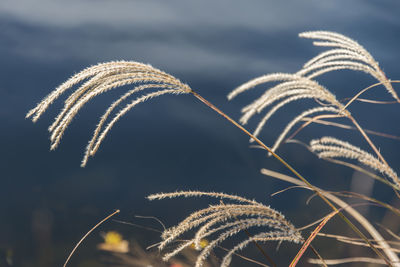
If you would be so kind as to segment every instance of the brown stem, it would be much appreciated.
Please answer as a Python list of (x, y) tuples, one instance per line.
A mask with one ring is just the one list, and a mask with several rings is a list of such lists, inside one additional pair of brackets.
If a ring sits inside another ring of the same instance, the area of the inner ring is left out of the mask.
[(379, 151), (373, 143), (365, 132), (362, 128), (357, 122), (354, 118), (354, 117), (350, 115), (346, 116), (349, 118), (362, 135), (364, 138), (368, 143), (374, 151), (378, 157), (384, 164), (388, 166), (387, 162), (386, 161), (383, 157)]
[[(344, 129), (351, 130), (357, 130), (355, 127), (348, 125), (335, 122), (322, 120), (318, 119), (310, 118), (307, 117), (302, 119), (302, 121), (307, 121), (305, 122), (311, 121), (314, 123), (322, 124), (323, 125), (332, 126)], [(381, 132), (371, 130), (367, 129), (364, 129), (365, 132), (369, 134), (378, 136), (382, 137), (396, 140), (400, 140), (400, 136), (398, 136)], [(304, 124), (300, 127), (305, 127)], [(288, 140), (290, 139), (288, 138), (287, 138)]]
[(99, 226), (106, 221), (111, 217), (120, 212), (120, 210), (115, 210), (115, 211), (102, 220), (93, 227), (80, 239), (71, 252), (68, 257), (63, 266), (64, 267), (66, 267), (67, 264), (74, 253), (78, 247), (87, 236), (94, 230)]
[(312, 123), (318, 121), (319, 119), (334, 118), (339, 118), (344, 116), (345, 115), (333, 114), (323, 114), (314, 117), (307, 121), (302, 125), (291, 135), (287, 138), (286, 139), (286, 140), (290, 140), (294, 138), (299, 132)]
[(321, 263), (322, 266), (327, 267), (327, 265), (325, 261), (315, 248), (310, 244), (309, 246), (313, 253), (320, 259)]
[[(268, 262), (270, 264), (274, 267), (278, 267), (277, 266), (270, 256), (266, 253), (258, 243), (257, 241), (253, 239), (252, 241), (260, 252), (261, 252)], [(244, 230), (243, 230), (245, 233), (249, 238), (253, 238), (252, 237), (250, 233), (250, 232), (245, 229)], [(221, 203), (224, 205), (225, 205), (223, 201), (221, 199)], [(236, 218), (236, 216), (233, 217)]]
[[(270, 256), (266, 253), (258, 243), (256, 240), (253, 240), (253, 242), (255, 245), (260, 251), (267, 260), (271, 265), (271, 266), (276, 267), (277, 267), (277, 266)], [(248, 231), (246, 230), (244, 230), (244, 231), (249, 238), (251, 238), (252, 237)]]
[[(382, 249), (392, 262), (396, 266), (400, 266), (400, 262), (397, 255), (391, 248), (387, 242), (371, 223), (356, 210), (351, 206), (350, 206), (344, 201), (332, 194), (324, 191), (325, 196), (344, 210), (364, 227), (374, 239), (377, 244), (382, 247)], [(262, 169), (261, 172), (262, 174), (288, 182), (300, 186), (304, 186), (304, 183), (298, 179), (276, 172), (266, 169)]]
[(377, 255), (385, 261), (388, 266), (393, 266), (388, 260), (368, 239), (345, 215), (341, 212), (326, 198), (322, 195), (320, 191), (316, 188), (290, 165), (288, 163), (275, 153), (259, 139), (253, 135), (238, 123), (231, 118), (211, 103), (193, 90), (192, 89), (191, 93), (202, 102), (222, 116), (242, 131), (255, 141), (257, 143), (271, 154), (297, 177), (301, 180), (313, 191), (327, 204), (335, 211), (339, 213), (338, 214), (350, 227), (354, 231), (366, 242)]

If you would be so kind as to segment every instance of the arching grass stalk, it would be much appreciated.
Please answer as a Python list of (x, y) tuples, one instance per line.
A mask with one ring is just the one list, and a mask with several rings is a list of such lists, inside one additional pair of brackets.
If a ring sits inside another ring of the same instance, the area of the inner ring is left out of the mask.
[[(382, 249), (388, 257), (394, 263), (394, 266), (399, 266), (399, 261), (396, 253), (393, 252), (391, 248), (382, 236), (369, 221), (356, 210), (350, 206), (344, 201), (332, 194), (324, 191), (324, 195), (330, 200), (342, 208), (365, 228), (373, 238), (382, 248)], [(301, 186), (305, 186), (304, 182), (290, 176), (273, 171), (266, 169), (261, 169), (261, 173), (268, 176), (297, 185)], [(311, 190), (310, 188), (307, 189)]]
[(70, 253), (65, 262), (63, 266), (64, 267), (66, 267), (69, 261), (76, 250), (86, 237), (98, 227), (106, 221), (113, 216), (118, 213), (120, 213), (120, 210), (118, 209), (103, 219), (90, 229), (77, 243)]
[[(320, 158), (324, 160), (335, 164), (336, 164), (345, 166), (353, 169), (354, 170), (364, 174), (390, 187), (396, 192), (400, 190), (399, 186), (378, 175), (373, 172), (366, 170), (366, 169), (354, 164), (344, 161), (338, 159), (333, 157), (329, 157), (325, 156)], [(317, 152), (313, 150), (311, 146), (300, 141), (296, 139), (292, 139), (287, 141), (287, 143), (291, 143), (298, 144), (304, 147), (309, 151), (314, 154), (318, 156)]]
[[(364, 129), (362, 128), (353, 116), (349, 113), (340, 113), (338, 114), (325, 114), (316, 116), (306, 122), (300, 127), (290, 136), (285, 140), (291, 140), (295, 136), (303, 129), (307, 126), (316, 121), (320, 119), (333, 118), (345, 117), (349, 119), (355, 127), (360, 133), (375, 153), (385, 166), (386, 165), (389, 169), (390, 167), (387, 162), (371, 140)], [(342, 107), (341, 111), (345, 111), (348, 107), (364, 93), (370, 89), (374, 88), (380, 85), (385, 84), (385, 82), (380, 82), (371, 85), (363, 89), (354, 96)], [(400, 197), (397, 191), (399, 189), (391, 186), (394, 190), (397, 196)], [(400, 80), (394, 80), (389, 83), (399, 83)], [(398, 103), (400, 102), (395, 102)]]
[(393, 266), (387, 258), (378, 250), (358, 228), (341, 212), (315, 187), (282, 158), (273, 151), (260, 140), (248, 131), (242, 126), (214, 105), (193, 90), (192, 89), (190, 93), (194, 95), (198, 99), (230, 122), (255, 141), (259, 145), (267, 151), (289, 170), (297, 177), (302, 181), (324, 201), (332, 210), (336, 212), (351, 229), (367, 243), (376, 254), (385, 261), (388, 266)]

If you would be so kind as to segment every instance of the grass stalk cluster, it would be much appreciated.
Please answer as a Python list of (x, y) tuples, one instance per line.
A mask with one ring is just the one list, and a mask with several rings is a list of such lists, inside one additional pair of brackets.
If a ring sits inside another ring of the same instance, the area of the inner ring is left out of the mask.
[[(298, 255), (289, 256), (293, 259), (291, 266), (296, 266), (305, 250), (310, 247), (319, 259), (311, 259), (310, 263), (324, 265), (345, 264), (351, 262), (364, 262), (384, 264), (391, 266), (400, 266), (398, 251), (391, 240), (385, 239), (370, 221), (340, 197), (357, 197), (368, 203), (374, 203), (386, 208), (398, 217), (398, 210), (390, 204), (382, 201), (350, 192), (346, 194), (326, 191), (313, 185), (276, 152), (286, 142), (305, 143), (293, 139), (299, 132), (312, 123), (317, 123), (354, 130), (365, 143), (366, 149), (358, 147), (347, 141), (330, 136), (322, 136), (310, 141), (307, 147), (322, 159), (347, 166), (357, 171), (361, 171), (384, 183), (399, 197), (400, 181), (395, 171), (387, 162), (368, 134), (375, 134), (392, 138), (394, 136), (364, 129), (360, 125), (350, 110), (351, 104), (358, 100), (374, 104), (400, 103), (398, 95), (393, 86), (397, 81), (388, 80), (378, 63), (366, 49), (357, 42), (342, 34), (325, 31), (312, 31), (298, 34), (303, 38), (312, 39), (314, 45), (327, 48), (327, 50), (310, 59), (296, 73), (273, 73), (257, 77), (239, 86), (228, 94), (229, 100), (270, 83), (276, 84), (267, 89), (257, 98), (243, 108), (240, 124), (187, 85), (171, 75), (149, 65), (131, 61), (117, 61), (98, 64), (81, 71), (59, 86), (26, 115), (35, 123), (52, 103), (69, 89), (77, 87), (66, 99), (63, 108), (49, 127), (51, 144), (51, 149), (55, 149), (59, 144), (64, 133), (81, 108), (97, 96), (119, 87), (130, 85), (134, 86), (112, 102), (101, 117), (87, 146), (82, 161), (82, 167), (87, 164), (89, 157), (94, 156), (103, 141), (117, 121), (137, 105), (153, 98), (168, 94), (191, 94), (231, 123), (244, 133), (254, 142), (262, 148), (290, 171), (294, 177), (290, 177), (267, 169), (261, 169), (262, 173), (311, 190), (325, 202), (331, 211), (310, 234), (309, 238), (302, 237), (308, 235), (304, 229), (297, 228), (280, 212), (259, 202), (230, 194), (212, 192), (182, 191), (154, 194), (147, 197), (151, 200), (180, 197), (210, 197), (220, 199), (219, 204), (213, 204), (206, 208), (195, 211), (178, 224), (165, 230), (161, 235), (162, 241), (157, 245), (161, 251), (170, 250), (163, 254), (163, 259), (168, 262), (189, 247), (193, 246), (200, 251), (194, 264), (196, 267), (205, 266), (212, 252), (223, 244), (229, 244), (229, 240), (240, 232), (246, 232), (247, 238), (231, 245), (220, 262), (220, 266), (225, 267), (231, 265), (232, 257), (249, 245), (253, 243), (262, 251), (259, 242), (283, 241), (301, 244)], [(337, 235), (336, 241), (356, 246), (368, 246), (372, 253), (364, 256), (338, 259), (327, 259), (310, 245), (314, 239), (325, 234), (320, 232), (330, 219), (337, 215), (358, 235), (358, 241)], [(345, 98), (346, 102), (337, 98), (335, 94), (316, 80), (320, 76), (335, 71), (344, 69), (364, 72), (379, 82), (356, 93), (353, 98)], [(314, 99), (315, 104), (297, 111), (271, 146), (265, 144), (260, 138), (263, 129), (267, 129), (269, 120), (285, 106), (306, 99)], [(360, 98), (363, 93), (379, 85), (384, 87), (393, 101), (366, 100)], [(249, 131), (243, 126), (259, 114), (264, 114), (253, 132)], [(181, 236), (190, 231), (195, 232), (192, 238), (183, 240)], [(346, 118), (348, 125), (332, 121), (338, 118)], [(249, 235), (248, 228), (257, 229), (255, 234)], [(211, 240), (205, 245), (201, 245), (204, 238)], [(373, 174), (368, 168), (378, 171), (381, 175)], [(268, 262), (274, 265), (268, 256), (264, 254)], [(170, 247), (178, 241), (178, 246)]]

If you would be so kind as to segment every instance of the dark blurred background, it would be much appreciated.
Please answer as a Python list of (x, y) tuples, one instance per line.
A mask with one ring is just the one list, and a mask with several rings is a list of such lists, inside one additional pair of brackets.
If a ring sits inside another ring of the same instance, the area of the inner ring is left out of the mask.
[[(302, 226), (326, 214), (329, 210), (316, 198), (309, 207), (303, 203), (310, 194), (298, 189), (273, 197), (269, 194), (289, 186), (259, 174), (262, 167), (288, 173), (284, 168), (259, 149), (249, 148), (248, 137), (191, 96), (164, 96), (138, 106), (122, 119), (109, 134), (95, 157), (89, 160), (87, 167), (79, 168), (84, 149), (100, 116), (108, 105), (124, 91), (119, 90), (100, 96), (83, 108), (66, 132), (58, 149), (50, 153), (47, 128), (61, 107), (61, 99), (34, 125), (24, 115), (55, 87), (75, 73), (88, 66), (112, 60), (133, 60), (151, 64), (179, 78), (237, 120), (242, 107), (263, 91), (261, 87), (230, 102), (225, 99), (228, 92), (252, 78), (271, 72), (296, 72), (306, 60), (324, 49), (313, 47), (311, 41), (298, 38), (297, 33), (312, 30), (327, 30), (342, 33), (358, 41), (377, 59), (389, 78), (400, 79), (400, 2), (395, 0), (355, 1), (340, 0), (334, 1), (307, 0), (295, 1), (217, 1), (205, 0), (201, 1), (47, 0), (0, 0), (0, 166), (1, 170), (0, 203), (0, 266), (60, 266), (79, 238), (102, 218), (117, 208), (122, 210), (117, 219), (161, 229), (153, 220), (136, 219), (134, 215), (158, 216), (168, 227), (175, 224), (194, 209), (207, 205), (208, 201), (166, 201), (149, 202), (144, 198), (150, 193), (189, 189), (221, 191), (257, 199), (283, 212), (297, 226)], [(298, 145), (285, 144), (277, 152), (316, 185), (331, 190), (350, 190), (353, 171), (321, 161)], [(121, 232), (126, 239), (136, 239), (146, 246), (158, 241), (158, 234), (109, 220), (91, 235), (73, 257), (71, 266), (102, 266), (95, 245), (102, 241), (99, 232), (113, 229)], [(400, 135), (399, 105), (377, 105), (355, 103), (352, 110), (362, 126), (387, 133)], [(319, 80), (341, 98), (352, 96), (359, 90), (376, 82), (367, 75), (350, 71), (343, 71), (322, 76)], [(272, 144), (289, 119), (295, 115), (296, 109), (308, 101), (281, 110), (260, 135), (266, 144)], [(311, 126), (298, 137), (305, 141), (327, 134), (336, 134), (366, 148), (357, 133), (337, 130), (331, 127)], [(399, 142), (379, 137), (372, 137), (393, 168), (398, 168), (400, 160)], [(320, 253), (328, 258), (340, 257), (345, 247), (335, 246), (321, 244)], [(384, 186), (376, 185), (372, 191), (373, 195), (390, 202), (393, 193)], [(390, 95), (382, 88), (376, 88), (366, 96), (390, 101)], [(290, 259), (283, 245), (275, 260), (284, 266)], [(372, 220), (379, 222), (385, 214), (380, 208), (370, 212)], [(258, 119), (253, 119), (247, 127), (251, 130), (255, 128)], [(290, 250), (294, 253), (298, 247), (292, 246)], [(275, 245), (270, 247), (273, 255)]]

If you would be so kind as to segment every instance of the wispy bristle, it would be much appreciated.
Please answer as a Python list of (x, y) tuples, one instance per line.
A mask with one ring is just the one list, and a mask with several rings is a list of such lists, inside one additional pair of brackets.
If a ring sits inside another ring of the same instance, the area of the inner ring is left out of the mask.
[(384, 85), (393, 98), (400, 102), (399, 98), (385, 74), (379, 66), (379, 64), (365, 48), (355, 41), (339, 33), (324, 31), (313, 31), (309, 32), (304, 32), (299, 34), (300, 37), (322, 41), (313, 41), (314, 46), (332, 47), (332, 49), (318, 55), (307, 62), (297, 74), (303, 76), (314, 78), (327, 72), (342, 69), (347, 69), (359, 71), (362, 71), (372, 76)]
[(273, 73), (255, 78), (241, 85), (228, 94), (229, 101), (240, 94), (257, 86), (271, 82), (278, 82), (278, 84), (268, 89), (258, 98), (243, 108), (240, 120), (241, 124), (247, 124), (250, 119), (261, 112), (268, 107), (272, 108), (262, 117), (252, 135), (257, 137), (265, 126), (270, 118), (281, 108), (295, 101), (306, 99), (315, 99), (322, 107), (311, 108), (307, 110), (300, 110), (297, 117), (287, 125), (271, 149), (275, 151), (294, 124), (307, 113), (326, 112), (338, 115), (350, 116), (350, 112), (337, 100), (335, 95), (317, 82), (311, 79), (328, 72), (343, 69), (348, 69), (366, 72), (371, 75), (383, 84), (396, 100), (400, 101), (390, 82), (372, 56), (360, 45), (355, 41), (343, 35), (337, 33), (324, 31), (316, 31), (312, 32), (299, 33), (299, 37), (321, 40), (321, 42), (314, 42), (314, 45), (320, 46), (331, 47), (332, 49), (321, 53), (304, 64), (303, 68), (294, 74), (284, 73)]
[[(246, 229), (253, 228), (261, 229), (259, 233), (240, 243), (228, 251), (221, 266), (228, 266), (232, 256), (236, 251), (244, 248), (250, 241), (255, 240), (259, 242), (278, 241), (302, 242), (303, 240), (299, 231), (289, 222), (285, 218), (281, 213), (269, 207), (255, 201), (232, 195), (222, 193), (191, 191), (182, 191), (170, 193), (161, 193), (148, 196), (149, 200), (179, 197), (189, 197), (206, 196), (225, 199), (245, 204), (227, 203), (221, 203), (195, 212), (189, 216), (176, 226), (166, 229), (162, 235), (163, 240), (158, 247), (164, 250), (168, 244), (177, 240), (182, 234), (198, 227), (194, 237), (184, 242), (179, 246), (168, 253), (164, 254), (163, 259), (168, 260), (193, 244), (197, 249), (201, 250), (196, 262), (195, 267), (201, 267), (214, 248), (227, 239)], [(203, 248), (200, 246), (200, 241), (205, 238), (212, 240)]]
[(246, 124), (250, 118), (257, 114), (262, 112), (267, 106), (273, 106), (264, 116), (260, 121), (252, 134), (257, 137), (269, 119), (281, 108), (289, 103), (303, 99), (315, 99), (326, 104), (321, 107), (312, 108), (299, 113), (297, 117), (287, 125), (276, 141), (272, 148), (273, 152), (277, 149), (285, 137), (295, 124), (299, 122), (304, 117), (316, 113), (321, 112), (337, 114), (343, 113), (350, 114), (331, 92), (317, 82), (295, 74), (287, 74), (280, 73), (267, 75), (254, 79), (234, 90), (230, 96), (234, 96), (245, 89), (247, 90), (261, 83), (268, 82), (280, 81), (282, 82), (265, 91), (263, 95), (242, 109), (243, 116), (239, 119), (242, 124)]
[(394, 184), (398, 187), (400, 186), (400, 181), (396, 173), (389, 166), (378, 159), (369, 153), (347, 142), (337, 139), (333, 137), (323, 137), (323, 138), (311, 140), (310, 144), (311, 150), (316, 153), (319, 157), (324, 158), (341, 158), (354, 159), (361, 163), (390, 177)]
[[(49, 127), (51, 144), (51, 149), (55, 149), (59, 144), (65, 131), (79, 111), (82, 107), (95, 97), (99, 95), (119, 87), (134, 84), (134, 88), (130, 90), (112, 103), (105, 113), (101, 118), (87, 147), (81, 166), (85, 166), (89, 157), (94, 155), (105, 137), (115, 123), (133, 107), (152, 98), (166, 94), (182, 94), (191, 92), (190, 87), (172, 76), (164, 72), (149, 65), (137, 62), (121, 61), (115, 61), (113, 62), (103, 63), (87, 68), (75, 75), (58, 87), (38, 104), (35, 108), (29, 111), (26, 117), (31, 118), (35, 123), (51, 104), (66, 91), (76, 85), (83, 82), (65, 101), (64, 107), (55, 119), (54, 123)], [(156, 90), (149, 93), (138, 96), (118, 112), (112, 120), (103, 128), (104, 124), (111, 114), (123, 101), (127, 100), (136, 93), (150, 89)]]

